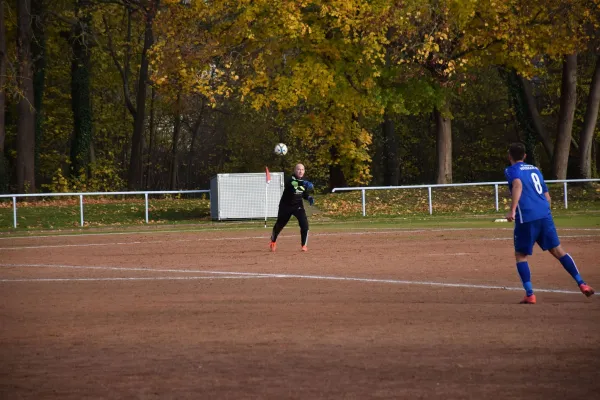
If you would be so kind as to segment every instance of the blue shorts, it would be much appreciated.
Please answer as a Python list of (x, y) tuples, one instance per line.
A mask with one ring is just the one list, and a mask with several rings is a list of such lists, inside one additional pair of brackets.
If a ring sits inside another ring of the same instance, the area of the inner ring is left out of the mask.
[(537, 243), (544, 251), (555, 248), (560, 245), (560, 243), (553, 220), (552, 215), (544, 218), (524, 223), (515, 222), (514, 237), (514, 243), (515, 251), (523, 254), (532, 255), (534, 243)]

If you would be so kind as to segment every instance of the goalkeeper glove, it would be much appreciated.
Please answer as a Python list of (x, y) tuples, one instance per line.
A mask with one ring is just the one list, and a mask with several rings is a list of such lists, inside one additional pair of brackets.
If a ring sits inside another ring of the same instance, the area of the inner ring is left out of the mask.
[(309, 181), (303, 181), (303, 185), (306, 190), (311, 191), (314, 189), (314, 185)]

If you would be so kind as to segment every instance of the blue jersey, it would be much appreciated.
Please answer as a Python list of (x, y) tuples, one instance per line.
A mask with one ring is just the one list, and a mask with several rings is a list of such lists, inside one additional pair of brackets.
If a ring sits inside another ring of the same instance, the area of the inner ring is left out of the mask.
[(512, 195), (512, 183), (514, 179), (520, 179), (522, 183), (522, 194), (519, 200), (516, 215), (516, 220), (520, 223), (524, 223), (548, 217), (550, 214), (550, 205), (545, 196), (545, 194), (548, 190), (543, 177), (541, 173), (537, 167), (521, 162), (519, 162), (505, 169), (505, 175)]

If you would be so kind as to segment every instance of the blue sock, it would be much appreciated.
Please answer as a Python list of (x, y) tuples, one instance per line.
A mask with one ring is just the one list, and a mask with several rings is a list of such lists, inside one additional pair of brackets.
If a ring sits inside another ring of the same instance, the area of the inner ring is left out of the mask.
[(560, 258), (559, 260), (563, 266), (566, 271), (570, 274), (577, 283), (579, 285), (583, 284), (584, 282), (581, 276), (580, 275), (575, 263), (571, 256), (567, 253), (566, 255)]
[(527, 296), (531, 296), (533, 294), (533, 290), (531, 280), (531, 276), (529, 266), (527, 261), (523, 262), (519, 262), (515, 265), (517, 265), (517, 269)]

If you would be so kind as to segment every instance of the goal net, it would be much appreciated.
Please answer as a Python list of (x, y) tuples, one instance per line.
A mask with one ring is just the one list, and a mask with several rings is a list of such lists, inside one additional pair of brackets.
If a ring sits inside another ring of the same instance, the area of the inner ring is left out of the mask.
[(272, 218), (277, 216), (279, 202), (284, 189), (284, 174), (280, 172), (270, 172), (270, 183), (267, 182), (265, 173), (247, 173), (219, 174), (212, 178), (210, 187), (211, 209), (211, 218), (215, 220), (238, 219), (263, 219), (267, 217)]

